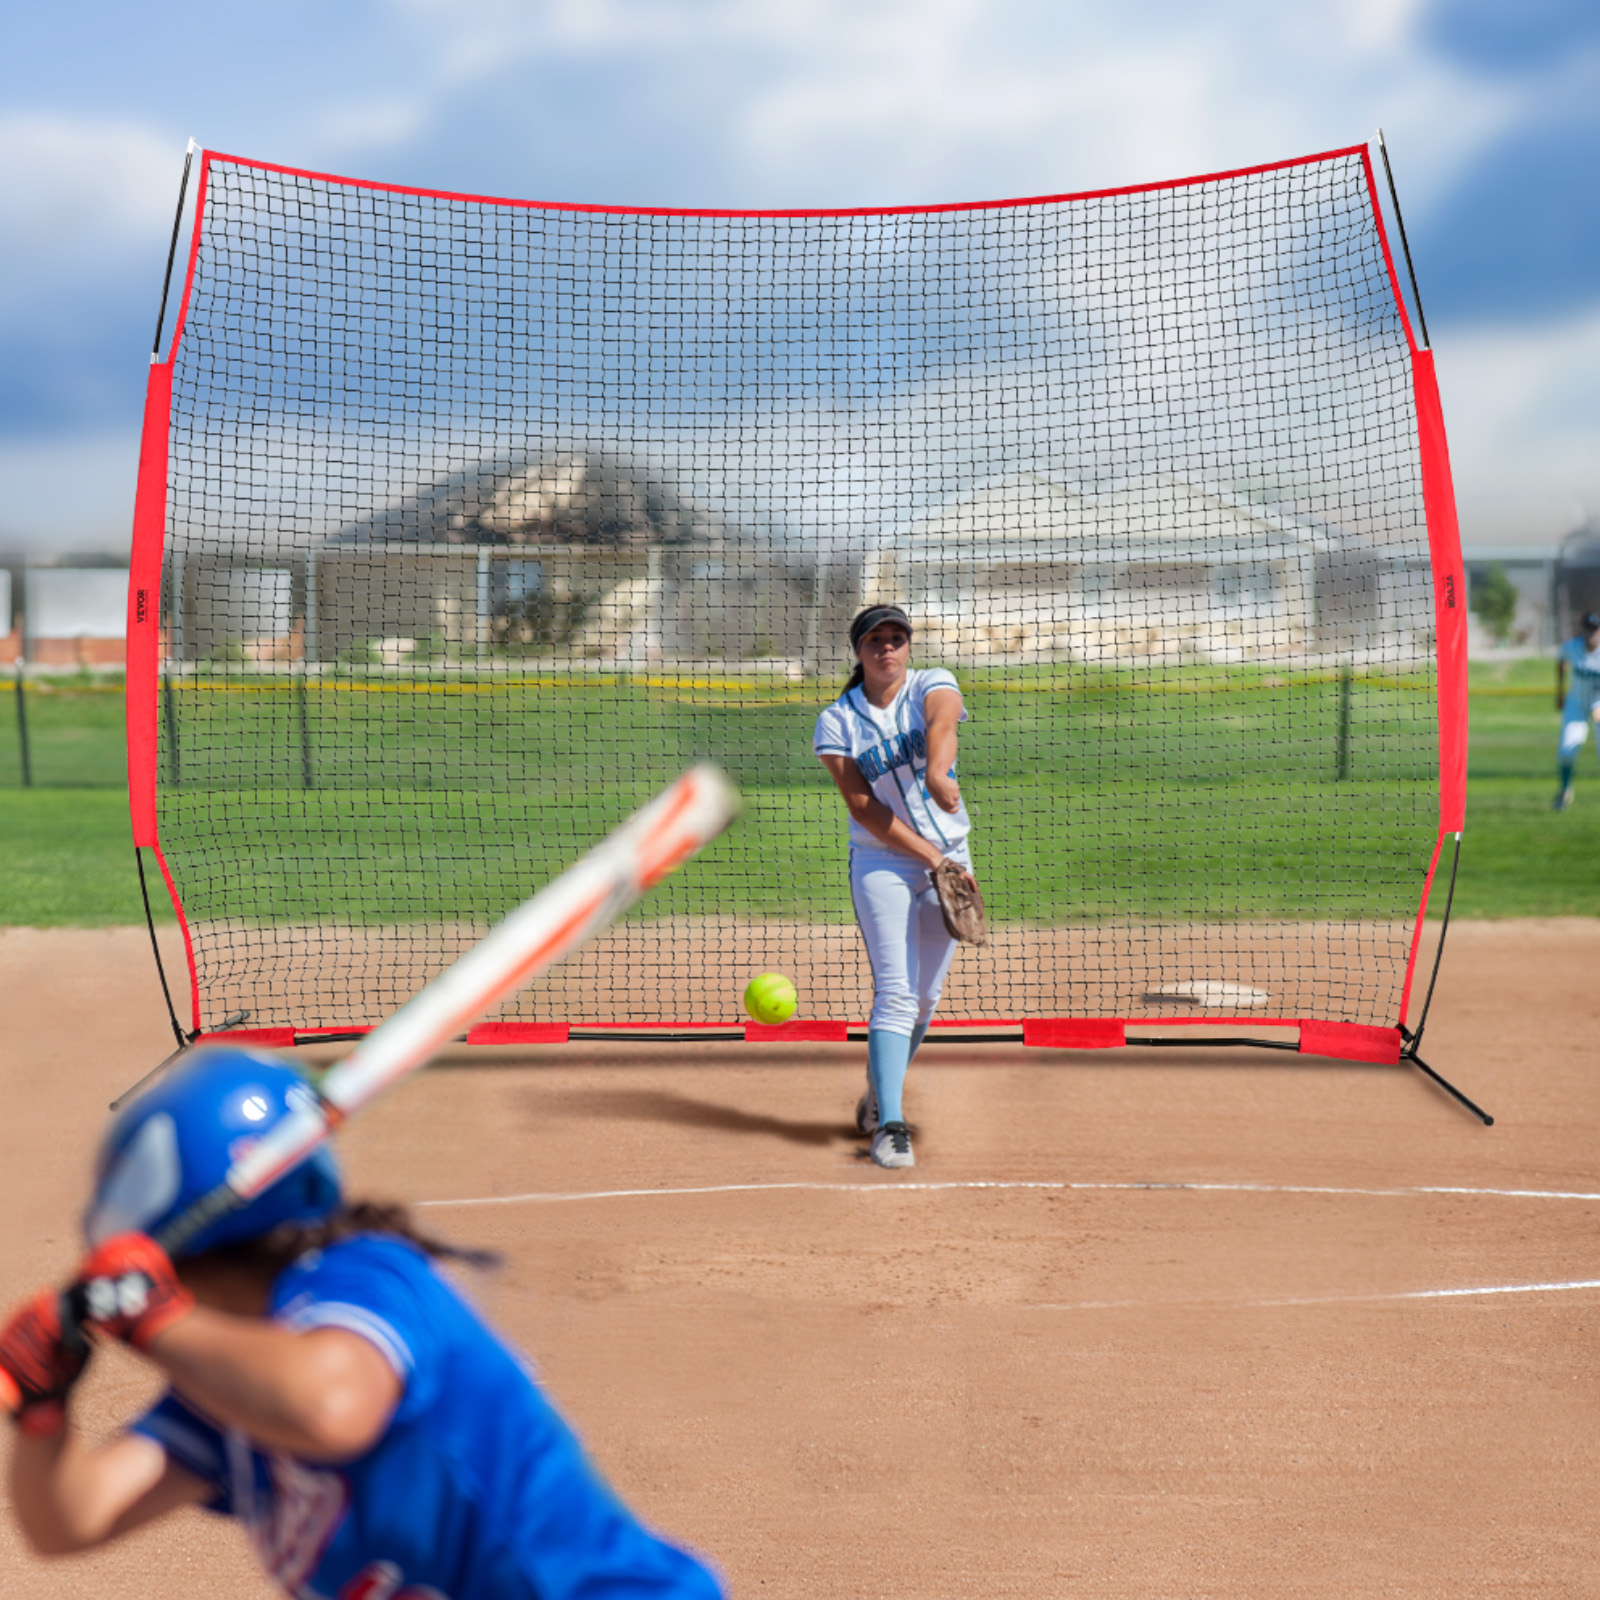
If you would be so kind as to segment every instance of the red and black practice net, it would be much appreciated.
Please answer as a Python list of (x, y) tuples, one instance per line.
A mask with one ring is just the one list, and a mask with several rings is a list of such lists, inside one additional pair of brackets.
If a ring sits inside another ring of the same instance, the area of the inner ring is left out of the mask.
[(895, 600), (916, 619), (915, 663), (950, 667), (970, 710), (958, 758), (994, 939), (956, 958), (939, 1021), (1045, 1043), (1099, 1045), (1202, 1021), (1368, 1060), (1400, 1054), (1426, 899), (1442, 846), (1462, 822), (1465, 692), (1458, 539), (1431, 355), (1412, 336), (1364, 147), (1176, 183), (993, 204), (828, 212), (686, 212), (521, 203), (352, 181), (209, 153), (199, 165), (188, 267), (171, 352), (151, 368), (130, 598), (130, 763), (135, 839), (160, 861), (187, 941), (195, 1029), (277, 1040), (370, 1027), (693, 759), (720, 762), (746, 796), (742, 823), (602, 939), (503, 1007), (490, 1038), (562, 1038), (569, 1030), (739, 1032), (742, 987), (764, 969), (796, 979), (802, 1011), (781, 1037), (842, 1038), (869, 1010), (870, 976), (849, 906), (843, 806), (811, 748), (812, 723), (847, 674), (847, 620), (867, 601)]

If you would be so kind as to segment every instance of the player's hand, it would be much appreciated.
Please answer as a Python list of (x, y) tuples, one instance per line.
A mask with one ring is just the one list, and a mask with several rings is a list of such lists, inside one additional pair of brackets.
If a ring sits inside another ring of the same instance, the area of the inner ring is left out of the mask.
[(942, 775), (929, 771), (925, 778), (925, 785), (930, 796), (937, 805), (948, 813), (955, 813), (960, 805), (960, 794), (959, 785), (953, 775), (946, 774)]
[(39, 1438), (60, 1432), (65, 1424), (65, 1398), (89, 1362), (90, 1346), (69, 1312), (64, 1320), (61, 1292), (43, 1289), (16, 1310), (0, 1331), (0, 1397), (23, 1433)]
[(84, 1325), (107, 1337), (117, 1339), (143, 1350), (153, 1338), (195, 1308), (194, 1295), (180, 1282), (169, 1256), (151, 1237), (138, 1233), (123, 1233), (104, 1242), (82, 1262), (68, 1295), (74, 1312)]

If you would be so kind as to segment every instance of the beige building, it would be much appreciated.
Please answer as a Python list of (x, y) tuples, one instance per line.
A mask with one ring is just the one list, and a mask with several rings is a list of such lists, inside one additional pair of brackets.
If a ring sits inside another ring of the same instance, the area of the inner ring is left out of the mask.
[(889, 534), (870, 551), (862, 567), (861, 603), (893, 598), (907, 604), (918, 621), (919, 646), (945, 658), (978, 662), (1177, 660), (1266, 661), (1326, 654), (1425, 654), (1431, 647), (1431, 583), (1426, 559), (1405, 559), (1280, 508), (1248, 505), (1216, 489), (1161, 476), (1092, 493), (1031, 473), (1000, 480)]

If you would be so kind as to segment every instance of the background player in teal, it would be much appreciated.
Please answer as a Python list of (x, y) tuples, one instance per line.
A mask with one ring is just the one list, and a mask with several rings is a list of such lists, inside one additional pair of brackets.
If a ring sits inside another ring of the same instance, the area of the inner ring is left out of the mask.
[(1578, 752), (1587, 737), (1600, 693), (1600, 614), (1589, 612), (1582, 617), (1578, 634), (1562, 645), (1558, 659), (1557, 701), (1562, 713), (1559, 758), (1560, 787), (1554, 802), (1554, 809), (1563, 810), (1572, 804), (1574, 771)]
[(955, 775), (958, 724), (968, 718), (956, 680), (947, 670), (910, 669), (911, 621), (900, 607), (881, 604), (862, 611), (851, 623), (850, 643), (858, 662), (839, 698), (818, 717), (813, 745), (841, 792), (850, 815), (849, 848), (852, 902), (871, 966), (875, 996), (869, 1025), (868, 1088), (857, 1109), (857, 1126), (871, 1137), (872, 1160), (891, 1169), (915, 1165), (901, 1103), (908, 1064), (926, 1034), (955, 949), (928, 874), (947, 858), (970, 873), (969, 820)]
[[(17, 1517), (36, 1550), (57, 1554), (94, 1546), (188, 1505), (241, 1519), (267, 1572), (296, 1600), (555, 1600), (559, 1597), (718, 1600), (719, 1586), (699, 1562), (645, 1530), (601, 1482), (524, 1367), (439, 1272), (430, 1257), (463, 1254), (417, 1233), (400, 1207), (345, 1203), (331, 1156), (321, 1150), (241, 1210), (204, 1229), (175, 1264), (148, 1235), (215, 1185), (240, 1145), (274, 1125), (307, 1088), (286, 1065), (236, 1049), (203, 1050), (115, 1120), (102, 1149), (86, 1230), (92, 1249), (69, 1292), (36, 1295), (0, 1333), (0, 1362), (23, 1397), (9, 1483)], [(159, 1403), (109, 1444), (90, 1449), (67, 1421), (68, 1397), (88, 1354), (81, 1328), (126, 1342), (165, 1372), (170, 1387)]]

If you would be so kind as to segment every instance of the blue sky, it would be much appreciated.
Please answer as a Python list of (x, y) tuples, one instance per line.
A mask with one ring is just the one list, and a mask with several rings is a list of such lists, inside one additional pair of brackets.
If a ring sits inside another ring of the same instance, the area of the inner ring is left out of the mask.
[(184, 142), (333, 172), (492, 194), (619, 203), (764, 206), (911, 203), (1049, 192), (1182, 175), (1361, 141), (1382, 123), (1394, 158), (1438, 358), (1467, 540), (1553, 539), (1600, 505), (1600, 15), (1592, 0), (1376, 0), (1180, 3), (1170, 0), (338, 0), (232, 4), (187, 17), (138, 3), (26, 8), (11, 0), (0, 80), (0, 545), (115, 547), (126, 540), (144, 378)]

